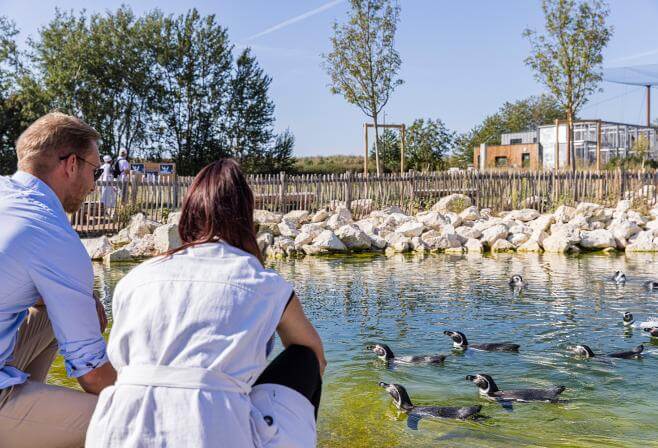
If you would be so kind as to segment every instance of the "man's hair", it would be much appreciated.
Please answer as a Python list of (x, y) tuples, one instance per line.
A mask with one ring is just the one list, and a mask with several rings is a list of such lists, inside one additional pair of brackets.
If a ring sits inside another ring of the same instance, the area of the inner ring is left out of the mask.
[(78, 118), (58, 112), (51, 112), (38, 119), (33, 123), (21, 134), (16, 143), (16, 149), (19, 169), (31, 168), (31, 170), (39, 174), (48, 174), (57, 163), (59, 158), (71, 153), (83, 157), (91, 147), (92, 143), (96, 142), (100, 139), (100, 135), (95, 129)]

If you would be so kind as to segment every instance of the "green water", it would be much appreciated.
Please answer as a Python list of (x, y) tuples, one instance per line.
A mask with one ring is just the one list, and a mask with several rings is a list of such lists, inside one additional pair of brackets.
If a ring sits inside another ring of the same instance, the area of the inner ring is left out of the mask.
[[(308, 257), (300, 260), (274, 262), (272, 266), (295, 285), (307, 313), (323, 337), (328, 360), (319, 424), (319, 439), (321, 447), (492, 447), (515, 446), (571, 447), (616, 446), (658, 446), (658, 391), (655, 386), (658, 369), (658, 342), (653, 342), (640, 331), (626, 332), (620, 322), (622, 312), (631, 310), (639, 321), (658, 316), (658, 294), (643, 290), (642, 281), (658, 276), (658, 255), (609, 256), (605, 255), (565, 256), (507, 254), (495, 256), (374, 256), (331, 258)], [(380, 381), (404, 384), (415, 404), (463, 405), (481, 404), (488, 419), (478, 422), (422, 420), (418, 431), (407, 429), (405, 416), (396, 410), (387, 394), (376, 384)], [(561, 404), (534, 403), (516, 404), (512, 412), (479, 397), (475, 388), (463, 376), (480, 372), (492, 374), (501, 388), (542, 387), (560, 383), (567, 387)], [(401, 366), (390, 368), (364, 349), (368, 343), (385, 342), (398, 354), (452, 353), (443, 366)], [(468, 352), (462, 355), (452, 352), (451, 341), (441, 333), (446, 329), (461, 330), (474, 342), (514, 340), (522, 345), (521, 354)], [(642, 360), (620, 360), (611, 365), (572, 358), (567, 349), (577, 343), (587, 343), (596, 352), (622, 351), (644, 342), (645, 352)], [(115, 283), (130, 269), (130, 265), (108, 268), (96, 266), (97, 288), (107, 305)], [(520, 295), (514, 295), (507, 286), (508, 278), (518, 272), (529, 281), (529, 287)], [(64, 376), (60, 359), (51, 372), (51, 382), (72, 385)], [(616, 269), (625, 271), (629, 279), (625, 286), (617, 286), (608, 279)]]

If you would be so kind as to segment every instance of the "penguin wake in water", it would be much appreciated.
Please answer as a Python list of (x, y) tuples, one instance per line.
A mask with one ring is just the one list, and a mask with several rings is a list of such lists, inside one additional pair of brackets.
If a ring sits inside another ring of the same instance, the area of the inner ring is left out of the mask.
[(514, 289), (521, 289), (525, 287), (526, 283), (521, 275), (513, 275), (509, 281), (508, 283), (511, 288)]
[[(636, 359), (640, 358), (642, 353), (644, 349), (644, 345), (640, 345), (629, 351), (616, 352), (604, 355), (602, 355), (609, 358), (628, 359)], [(588, 358), (600, 357), (601, 355), (596, 355), (590, 347), (586, 345), (579, 345), (575, 347), (574, 351), (577, 355)]]
[(626, 277), (624, 273), (620, 271), (616, 271), (613, 277), (612, 278), (613, 281), (618, 284), (624, 284), (626, 281)]
[(658, 338), (658, 327), (653, 327), (651, 328), (644, 328), (644, 331), (648, 333), (649, 333), (650, 337), (654, 338)]
[(509, 352), (518, 352), (521, 345), (504, 342), (498, 343), (492, 343), (470, 344), (469, 343), (466, 337), (462, 332), (445, 330), (444, 335), (448, 336), (452, 339), (454, 348), (461, 350), (472, 349), (482, 351)]
[(420, 419), (429, 417), (434, 418), (442, 418), (464, 420), (477, 417), (481, 409), (481, 405), (477, 405), (466, 407), (419, 406), (413, 405), (406, 390), (402, 385), (379, 382), (379, 386), (385, 388), (392, 398), (396, 407), (401, 410), (408, 413), (407, 426), (414, 430), (418, 429), (418, 423)]
[(625, 312), (623, 316), (623, 326), (630, 328), (639, 328), (641, 329), (658, 327), (658, 320), (654, 320), (637, 323), (635, 321), (633, 314), (629, 312)]
[(379, 358), (386, 361), (407, 364), (419, 363), (440, 364), (446, 359), (446, 355), (431, 355), (409, 356), (395, 356), (389, 346), (385, 344), (377, 344), (369, 347)]
[(472, 382), (478, 387), (480, 395), (490, 399), (502, 401), (508, 401), (526, 402), (533, 401), (558, 402), (558, 396), (565, 390), (565, 386), (557, 385), (547, 389), (521, 389), (501, 391), (496, 384), (491, 376), (484, 374), (479, 374), (475, 375), (467, 375), (465, 379)]

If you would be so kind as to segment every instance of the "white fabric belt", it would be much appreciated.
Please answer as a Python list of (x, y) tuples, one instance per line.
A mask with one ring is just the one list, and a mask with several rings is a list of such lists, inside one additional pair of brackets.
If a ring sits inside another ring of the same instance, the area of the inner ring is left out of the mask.
[(191, 367), (180, 367), (149, 365), (129, 365), (119, 369), (116, 385), (131, 385), (174, 388), (212, 390), (250, 394), (251, 386), (220, 371)]

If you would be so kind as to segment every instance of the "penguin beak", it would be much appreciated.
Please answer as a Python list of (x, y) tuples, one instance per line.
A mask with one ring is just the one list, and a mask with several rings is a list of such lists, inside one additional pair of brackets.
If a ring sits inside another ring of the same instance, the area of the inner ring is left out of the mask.
[(476, 377), (472, 375), (467, 375), (465, 378), (465, 380), (470, 381), (474, 381)]
[(378, 385), (379, 387), (386, 388), (390, 385), (388, 384), (383, 382), (379, 382)]
[(442, 333), (445, 335), (451, 337), (453, 336), (453, 332), (451, 331), (447, 331), (447, 330)]

